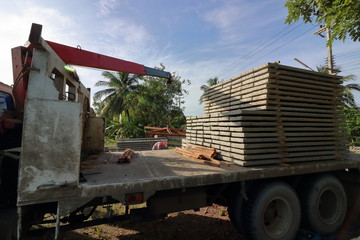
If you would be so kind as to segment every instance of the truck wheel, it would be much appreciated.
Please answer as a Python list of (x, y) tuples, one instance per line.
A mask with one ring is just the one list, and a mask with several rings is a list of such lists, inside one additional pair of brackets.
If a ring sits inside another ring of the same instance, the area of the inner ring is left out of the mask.
[(243, 197), (240, 192), (239, 194), (234, 194), (229, 202), (228, 209), (228, 213), (230, 220), (233, 225), (238, 231), (238, 232), (243, 233), (242, 218), (242, 207)]
[(248, 237), (249, 239), (258, 240), (285, 240), (294, 239), (297, 233), (300, 223), (301, 212), (300, 207), (300, 203), (296, 193), (287, 183), (276, 181), (259, 186), (251, 191), (248, 195), (248, 200), (243, 202), (242, 208), (243, 210), (243, 222), (244, 232)]
[(17, 208), (15, 207), (9, 207), (7, 208), (1, 208), (0, 211), (0, 217), (1, 215), (0, 222), (0, 239), (5, 240), (13, 240), (17, 239), (17, 218), (18, 220), (17, 212)]
[(340, 181), (332, 175), (324, 175), (310, 181), (301, 189), (300, 198), (302, 206), (302, 219), (303, 217), (302, 225), (307, 228), (319, 234), (327, 234), (335, 232), (342, 224), (346, 215), (347, 203), (347, 199), (345, 191)]

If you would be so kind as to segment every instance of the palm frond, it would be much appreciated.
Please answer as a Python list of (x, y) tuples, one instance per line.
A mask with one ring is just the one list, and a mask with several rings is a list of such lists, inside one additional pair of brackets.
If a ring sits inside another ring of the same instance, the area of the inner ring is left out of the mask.
[(357, 78), (357, 76), (353, 74), (349, 74), (351, 75), (343, 76), (342, 79), (343, 82), (356, 80)]
[(95, 86), (98, 86), (96, 87), (101, 86), (109, 86), (109, 82), (105, 81), (99, 81), (95, 83)]
[[(360, 85), (355, 83), (350, 83), (352, 84), (344, 84), (341, 96), (342, 103), (347, 107), (350, 108), (357, 108), (358, 106), (356, 105), (355, 98), (353, 92), (354, 91), (359, 91), (360, 93)], [(350, 75), (344, 76), (340, 79), (344, 82), (352, 81), (357, 79), (357, 76), (356, 76), (352, 74)], [(322, 66), (317, 66), (318, 73), (319, 72), (327, 73), (328, 69), (326, 65), (320, 65)], [(338, 66), (333, 67), (335, 71), (340, 71), (342, 67)]]
[(130, 109), (135, 105), (131, 103), (134, 99), (130, 97), (132, 92), (135, 92), (139, 85), (138, 84), (139, 75), (121, 72), (116, 72), (104, 71), (101, 75), (109, 81), (99, 81), (95, 84), (98, 86), (108, 87), (107, 89), (101, 90), (95, 93), (94, 97), (98, 99), (102, 99), (103, 104), (99, 106), (104, 108), (101, 111), (101, 116), (116, 116), (120, 115), (124, 111), (128, 113)]
[(219, 81), (218, 77), (213, 77), (215, 78), (211, 78), (207, 80), (208, 85), (211, 86), (215, 85), (221, 82)]
[(354, 84), (348, 84), (343, 87), (350, 90), (352, 90), (359, 91), (360, 93), (360, 85), (358, 84), (352, 83)]
[(110, 88), (108, 89), (101, 90), (95, 93), (94, 96), (96, 98), (100, 99), (109, 95), (113, 94), (116, 90), (117, 89)]
[(199, 88), (203, 91), (206, 91), (209, 87), (210, 86), (204, 85), (203, 85)]

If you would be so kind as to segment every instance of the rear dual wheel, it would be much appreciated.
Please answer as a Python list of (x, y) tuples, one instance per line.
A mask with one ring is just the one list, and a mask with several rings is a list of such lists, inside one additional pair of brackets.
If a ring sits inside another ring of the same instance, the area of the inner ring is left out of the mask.
[(229, 215), (232, 222), (237, 229), (249, 239), (258, 240), (283, 240), (294, 239), (298, 231), (301, 219), (302, 228), (310, 230), (318, 234), (323, 235), (335, 232), (342, 225), (346, 215), (347, 205), (347, 199), (345, 191), (340, 181), (332, 175), (322, 175), (305, 182), (300, 188), (299, 193), (300, 201), (297, 194), (290, 185), (283, 182), (277, 181), (266, 183), (262, 185), (258, 184), (249, 188), (247, 195), (248, 199), (244, 199), (241, 193), (233, 197), (229, 204)]
[(333, 233), (342, 225), (346, 215), (347, 205), (347, 199), (345, 191), (340, 181), (332, 175), (323, 175), (308, 181), (302, 188), (300, 194), (300, 199), (303, 210), (302, 213), (302, 223), (303, 227), (322, 235)]
[(293, 189), (286, 183), (277, 181), (257, 186), (249, 191), (247, 200), (243, 200), (241, 196), (238, 196), (236, 200), (236, 205), (230, 208), (233, 223), (236, 227), (239, 230), (250, 239), (259, 240), (285, 240), (294, 239), (299, 228), (301, 212), (300, 205), (297, 195)]

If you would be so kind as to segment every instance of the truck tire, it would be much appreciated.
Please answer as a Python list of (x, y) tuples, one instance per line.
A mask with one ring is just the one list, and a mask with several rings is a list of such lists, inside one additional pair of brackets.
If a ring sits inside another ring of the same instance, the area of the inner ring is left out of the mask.
[(236, 228), (238, 232), (243, 233), (242, 216), (242, 207), (243, 197), (240, 191), (238, 194), (234, 194), (231, 196), (231, 200), (229, 200), (228, 211), (229, 218), (234, 227)]
[(347, 207), (347, 199), (345, 191), (340, 181), (335, 177), (331, 175), (323, 175), (309, 181), (302, 187), (300, 195), (300, 200), (302, 208), (302, 223), (303, 227), (322, 235), (333, 233), (342, 225), (346, 215)]
[(17, 208), (15, 207), (8, 207), (4, 208), (1, 208), (0, 211), (0, 239), (3, 240), (13, 240), (17, 239), (17, 222), (18, 218), (17, 213)]
[(245, 235), (250, 239), (255, 240), (285, 240), (294, 239), (297, 233), (300, 223), (301, 214), (300, 203), (296, 193), (289, 185), (283, 182), (275, 181), (276, 182), (267, 183), (258, 186), (249, 192), (247, 201), (244, 200), (242, 206), (244, 216), (243, 216), (242, 221)]

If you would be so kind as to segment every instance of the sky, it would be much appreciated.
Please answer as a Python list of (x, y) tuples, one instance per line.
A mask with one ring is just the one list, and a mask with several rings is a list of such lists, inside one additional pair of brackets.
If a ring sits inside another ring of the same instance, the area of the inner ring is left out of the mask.
[[(203, 114), (203, 106), (198, 103), (202, 92), (200, 88), (210, 78), (217, 77), (223, 81), (264, 63), (278, 61), (282, 64), (304, 68), (293, 59), (297, 58), (312, 68), (324, 64), (327, 56), (326, 39), (312, 33), (321, 28), (314, 23), (304, 24), (300, 22), (289, 25), (284, 23), (287, 15), (287, 10), (284, 6), (285, 0), (158, 0), (61, 0), (15, 0), (9, 1), (1, 0), (0, 5), (0, 77), (0, 81), (10, 85), (12, 81), (11, 48), (23, 45), (27, 40), (32, 22), (43, 25), (42, 35), (44, 39), (75, 47), (79, 45), (83, 49), (154, 67), (164, 63), (167, 71), (174, 72), (183, 79), (191, 80), (191, 85), (184, 86), (190, 93), (184, 98), (185, 116), (194, 116)], [(341, 66), (343, 70), (340, 75), (354, 74), (360, 78), (360, 42), (344, 41), (334, 41), (333, 52), (336, 64)], [(101, 70), (75, 67), (84, 86), (91, 88), (93, 93), (99, 90), (94, 86), (97, 81), (102, 80)], [(360, 94), (355, 94), (357, 103), (360, 103)], [(353, 83), (360, 83), (359, 78)]]

